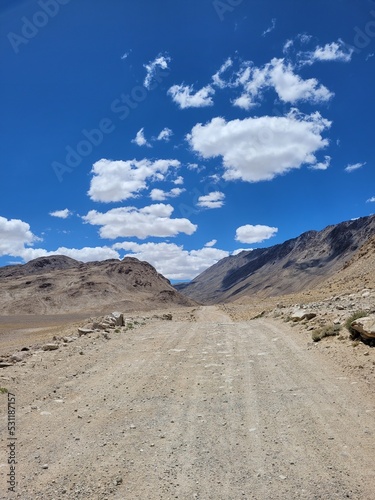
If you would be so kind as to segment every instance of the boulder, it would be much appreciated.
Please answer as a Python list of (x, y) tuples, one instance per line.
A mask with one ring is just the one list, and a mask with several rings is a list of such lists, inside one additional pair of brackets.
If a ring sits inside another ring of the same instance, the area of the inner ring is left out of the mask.
[(354, 320), (351, 324), (351, 328), (359, 333), (362, 339), (369, 341), (370, 340), (375, 340), (375, 314)]
[(117, 312), (113, 312), (112, 311), (111, 316), (115, 321), (115, 326), (124, 326), (124, 320), (123, 313)]
[(295, 309), (291, 314), (291, 319), (296, 322), (297, 321), (301, 321), (305, 319), (308, 320), (312, 319), (316, 317), (316, 313), (302, 309)]

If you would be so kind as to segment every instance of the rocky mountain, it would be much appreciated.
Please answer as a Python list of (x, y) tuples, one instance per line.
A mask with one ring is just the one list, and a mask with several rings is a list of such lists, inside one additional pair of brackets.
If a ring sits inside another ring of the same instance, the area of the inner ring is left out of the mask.
[(0, 315), (27, 314), (51, 314), (81, 312), (100, 314), (113, 310), (144, 310), (153, 309), (167, 305), (192, 305), (196, 303), (175, 290), (167, 279), (160, 274), (149, 264), (133, 258), (126, 258), (121, 261), (114, 259), (101, 262), (83, 263), (64, 256), (52, 256), (35, 259), (24, 265), (8, 266), (0, 269)]
[(363, 257), (369, 253), (372, 248), (371, 238), (375, 236), (375, 215), (344, 222), (327, 227), (321, 231), (309, 231), (295, 238), (271, 247), (242, 252), (238, 255), (225, 258), (206, 270), (189, 283), (175, 286), (177, 289), (187, 296), (204, 303), (218, 303), (235, 300), (241, 297), (256, 295), (261, 298), (296, 293), (317, 286), (345, 267), (351, 266), (353, 270), (357, 261), (363, 262), (364, 258), (359, 259), (356, 255), (362, 248)]

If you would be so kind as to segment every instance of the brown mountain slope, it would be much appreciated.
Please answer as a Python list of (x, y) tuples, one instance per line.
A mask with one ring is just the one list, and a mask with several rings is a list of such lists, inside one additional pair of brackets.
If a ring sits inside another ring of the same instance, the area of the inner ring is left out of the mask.
[(223, 259), (200, 275), (187, 285), (177, 286), (178, 290), (190, 297), (206, 303), (219, 303), (236, 300), (241, 297), (254, 296), (261, 298), (297, 293), (317, 286), (340, 270), (371, 237), (375, 235), (375, 216), (369, 216), (327, 227), (321, 231), (309, 231), (296, 238), (268, 248), (245, 252)]
[(193, 301), (177, 292), (166, 278), (161, 275), (149, 264), (133, 258), (126, 258), (120, 261), (114, 259), (101, 262), (82, 263), (63, 256), (42, 257), (21, 266), (8, 266), (0, 270), (0, 315), (25, 314), (51, 314), (81, 312), (100, 314), (111, 309), (119, 309), (123, 311), (141, 309), (145, 310), (172, 304), (181, 305), (195, 305)]

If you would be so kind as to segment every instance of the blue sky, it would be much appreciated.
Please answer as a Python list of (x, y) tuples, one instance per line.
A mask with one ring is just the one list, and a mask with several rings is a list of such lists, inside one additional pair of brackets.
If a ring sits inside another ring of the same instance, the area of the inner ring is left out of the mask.
[(375, 212), (374, 127), (375, 0), (319, 0), (299, 2), (292, 0), (160, 0), (109, 0), (4, 0), (0, 8), (1, 82), (0, 265), (26, 261), (44, 255), (60, 253), (84, 261), (120, 258), (129, 255), (148, 261), (171, 280), (189, 280), (220, 259), (244, 249), (275, 245), (306, 231)]

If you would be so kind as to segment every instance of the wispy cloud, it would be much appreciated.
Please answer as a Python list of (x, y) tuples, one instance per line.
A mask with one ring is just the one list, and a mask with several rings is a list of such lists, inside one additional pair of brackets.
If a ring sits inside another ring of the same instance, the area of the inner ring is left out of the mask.
[(144, 68), (146, 69), (146, 76), (144, 80), (144, 87), (150, 89), (152, 81), (155, 77), (158, 70), (168, 70), (170, 61), (171, 63), (171, 58), (167, 55), (163, 55), (159, 54), (154, 60), (149, 62), (148, 64), (144, 64)]
[(372, 197), (367, 200), (367, 202), (372, 202), (370, 203), (375, 202), (375, 196)]
[(349, 173), (350, 173), (361, 168), (365, 165), (366, 165), (366, 162), (364, 162), (362, 163), (348, 164), (348, 165), (345, 169), (346, 172)]
[(131, 54), (132, 50), (130, 50), (126, 52), (121, 56), (121, 60), (126, 60), (129, 56)]
[(63, 210), (59, 210), (52, 212), (49, 213), (50, 216), (58, 218), (65, 219), (69, 217), (72, 213), (69, 209), (65, 209)]
[(271, 24), (262, 34), (263, 38), (264, 37), (275, 29), (276, 25), (276, 18), (273, 18), (271, 22)]
[(151, 145), (146, 139), (144, 135), (144, 128), (142, 128), (137, 132), (136, 137), (130, 142), (134, 143), (139, 146), (143, 146), (152, 147)]

